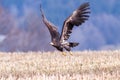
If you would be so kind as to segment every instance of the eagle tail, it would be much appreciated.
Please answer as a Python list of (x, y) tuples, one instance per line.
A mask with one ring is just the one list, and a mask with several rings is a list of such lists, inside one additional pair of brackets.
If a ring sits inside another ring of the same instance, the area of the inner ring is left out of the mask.
[(79, 43), (75, 42), (69, 42), (69, 46), (71, 47), (75, 47), (79, 45)]
[(75, 47), (79, 45), (79, 43), (74, 42), (70, 42), (66, 45), (64, 45), (64, 47), (67, 51), (71, 51), (71, 47)]

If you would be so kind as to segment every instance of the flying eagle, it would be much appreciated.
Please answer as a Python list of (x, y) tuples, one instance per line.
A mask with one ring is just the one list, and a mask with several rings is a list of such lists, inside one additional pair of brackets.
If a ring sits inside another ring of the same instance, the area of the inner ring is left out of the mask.
[(88, 6), (90, 6), (88, 2), (85, 3), (84, 3), (80, 6), (79, 7), (79, 8), (75, 10), (72, 14), (73, 15), (71, 15), (64, 21), (61, 34), (60, 36), (60, 32), (59, 34), (58, 30), (55, 25), (48, 21), (44, 14), (43, 13), (41, 6), (40, 4), (40, 9), (42, 17), (42, 19), (44, 23), (48, 29), (51, 35), (51, 42), (50, 44), (58, 50), (62, 52), (63, 52), (64, 49), (68, 51), (71, 51), (71, 48), (74, 47), (78, 46), (79, 43), (75, 42), (67, 42), (68, 38), (69, 40), (70, 35), (72, 32), (72, 30), (74, 26), (78, 26), (85, 22), (87, 19), (88, 21), (90, 11), (90, 7)]

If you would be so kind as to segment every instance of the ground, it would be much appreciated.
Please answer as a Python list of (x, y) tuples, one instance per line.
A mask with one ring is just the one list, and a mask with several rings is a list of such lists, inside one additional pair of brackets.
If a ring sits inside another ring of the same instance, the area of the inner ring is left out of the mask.
[(0, 80), (119, 80), (120, 78), (120, 50), (116, 50), (112, 51), (87, 51), (73, 52), (72, 51), (73, 55), (70, 55), (68, 52), (66, 56), (62, 55), (62, 53), (56, 51), (54, 52), (25, 52), (27, 53), (20, 52), (8, 53), (4, 52), (0, 52)]

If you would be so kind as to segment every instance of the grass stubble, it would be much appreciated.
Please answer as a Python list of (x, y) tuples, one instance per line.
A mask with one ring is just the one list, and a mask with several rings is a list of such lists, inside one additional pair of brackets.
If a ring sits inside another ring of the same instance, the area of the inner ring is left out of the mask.
[(24, 53), (20, 52), (10, 53), (6, 53), (0, 52), (0, 80), (119, 80), (120, 78), (120, 50), (115, 50), (113, 51), (89, 51), (73, 52), (73, 55), (70, 55), (69, 53), (65, 56), (64, 56), (59, 52), (30, 52)]

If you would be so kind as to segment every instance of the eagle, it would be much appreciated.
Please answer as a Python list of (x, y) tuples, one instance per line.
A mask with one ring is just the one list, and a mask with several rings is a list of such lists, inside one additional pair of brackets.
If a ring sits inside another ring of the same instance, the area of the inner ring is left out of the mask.
[(50, 44), (58, 50), (62, 52), (65, 50), (69, 52), (72, 50), (70, 49), (79, 45), (79, 43), (77, 42), (68, 42), (67, 40), (69, 39), (70, 35), (71, 34), (73, 29), (75, 26), (79, 26), (87, 20), (88, 20), (90, 12), (90, 7), (89, 2), (86, 2), (84, 3), (75, 10), (68, 18), (64, 21), (62, 29), (61, 34), (59, 32), (56, 26), (49, 21), (47, 19), (43, 12), (42, 8), (41, 7), (41, 3), (40, 6), (40, 10), (42, 18), (43, 23), (45, 24), (49, 31), (51, 36), (51, 40)]

